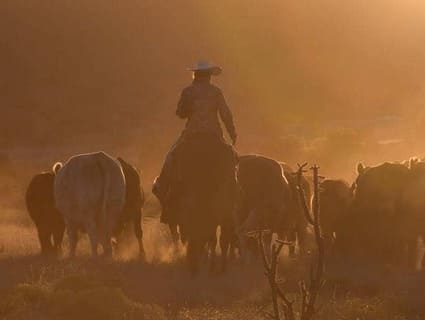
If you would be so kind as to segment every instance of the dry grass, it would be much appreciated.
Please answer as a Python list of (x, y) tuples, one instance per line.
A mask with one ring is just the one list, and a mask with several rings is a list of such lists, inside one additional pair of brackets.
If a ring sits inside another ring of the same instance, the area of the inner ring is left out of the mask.
[[(38, 256), (38, 242), (35, 228), (26, 222), (23, 213), (14, 217), (8, 214), (6, 219), (0, 222), (0, 276), (0, 318), (5, 319), (171, 319), (187, 320), (202, 319), (266, 319), (271, 306), (268, 288), (259, 263), (243, 267), (237, 262), (232, 262), (228, 274), (210, 277), (206, 272), (194, 279), (188, 275), (184, 259), (184, 249), (173, 251), (168, 231), (155, 217), (155, 205), (151, 204), (145, 215), (144, 228), (145, 240), (148, 262), (144, 263), (137, 259), (137, 244), (130, 232), (126, 247), (112, 260), (90, 259), (87, 238), (83, 235), (78, 248), (78, 258), (70, 260), (67, 256), (67, 242), (65, 238), (64, 258), (54, 260), (44, 259)], [(328, 265), (326, 277), (328, 282), (322, 294), (320, 303), (322, 307), (317, 319), (365, 320), (380, 319), (398, 320), (405, 319), (425, 319), (425, 307), (422, 302), (425, 297), (425, 277), (422, 272), (408, 273), (404, 271), (364, 266), (360, 263), (345, 262)], [(308, 261), (298, 261), (283, 259), (279, 269), (290, 293), (295, 296), (298, 291), (297, 282), (308, 274)]]

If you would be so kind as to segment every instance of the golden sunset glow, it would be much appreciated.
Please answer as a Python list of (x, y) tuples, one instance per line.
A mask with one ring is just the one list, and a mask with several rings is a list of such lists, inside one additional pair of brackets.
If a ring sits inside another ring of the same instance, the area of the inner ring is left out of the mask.
[[(2, 0), (0, 6), (0, 276), (0, 319), (264, 319), (270, 312), (279, 320), (342, 319), (422, 319), (425, 315), (423, 300), (425, 213), (425, 0), (228, 0), (205, 1), (126, 0)], [(295, 317), (288, 315), (291, 298), (295, 299)], [(98, 246), (108, 258), (95, 262)], [(285, 280), (280, 292), (275, 286), (280, 276)], [(266, 250), (257, 247), (259, 239), (266, 243)], [(327, 305), (316, 315), (317, 304)], [(328, 283), (320, 293), (320, 281)]]

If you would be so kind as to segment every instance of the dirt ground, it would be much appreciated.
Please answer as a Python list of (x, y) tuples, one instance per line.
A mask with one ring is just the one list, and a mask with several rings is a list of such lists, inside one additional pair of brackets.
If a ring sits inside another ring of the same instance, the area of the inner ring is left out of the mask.
[[(147, 262), (140, 261), (137, 256), (137, 244), (130, 232), (127, 242), (112, 260), (90, 258), (87, 236), (82, 235), (78, 247), (78, 256), (74, 259), (67, 258), (67, 239), (65, 238), (63, 257), (56, 260), (43, 258), (38, 255), (39, 248), (35, 228), (22, 212), (13, 211), (3, 212), (0, 223), (0, 318), (5, 319), (247, 319), (267, 319), (271, 308), (270, 294), (261, 264), (255, 261), (243, 264), (239, 259), (231, 261), (228, 273), (220, 275), (209, 275), (206, 267), (198, 277), (192, 278), (187, 271), (184, 258), (184, 248), (173, 249), (167, 228), (160, 224), (155, 214), (156, 208), (154, 203), (148, 203), (144, 220), (144, 241), (147, 253)], [(329, 261), (326, 271), (326, 284), (321, 294), (317, 319), (425, 319), (425, 308), (423, 301), (425, 294), (425, 274), (386, 267), (366, 266), (359, 262)], [(280, 274), (284, 281), (283, 285), (293, 298), (297, 297), (299, 280), (308, 279), (309, 261), (294, 260), (281, 256)]]

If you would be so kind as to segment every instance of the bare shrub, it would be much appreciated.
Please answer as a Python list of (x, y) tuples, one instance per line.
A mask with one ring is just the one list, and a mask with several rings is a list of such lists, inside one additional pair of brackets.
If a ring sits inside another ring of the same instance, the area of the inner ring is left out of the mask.
[[(313, 227), (317, 251), (317, 256), (310, 269), (310, 278), (308, 282), (304, 281), (300, 281), (300, 289), (301, 303), (298, 311), (294, 310), (295, 300), (290, 299), (288, 295), (281, 285), (281, 282), (278, 277), (278, 257), (284, 245), (292, 245), (292, 243), (286, 242), (278, 239), (276, 244), (272, 244), (270, 260), (267, 256), (263, 238), (267, 230), (259, 230), (248, 234), (256, 238), (271, 291), (273, 307), (273, 313), (270, 317), (276, 320), (284, 319), (289, 320), (293, 320), (297, 319), (304, 320), (309, 320), (313, 318), (317, 312), (316, 304), (319, 292), (324, 283), (323, 279), (324, 263), (324, 242), (321, 234), (320, 221), (319, 194), (319, 167), (315, 165), (311, 168), (313, 172), (314, 194), (314, 200), (312, 208), (312, 212), (309, 211), (304, 192), (302, 188), (301, 180), (306, 164), (299, 166), (297, 173), (298, 188), (299, 196), (303, 206), (306, 219)], [(282, 319), (280, 309), (284, 310)]]

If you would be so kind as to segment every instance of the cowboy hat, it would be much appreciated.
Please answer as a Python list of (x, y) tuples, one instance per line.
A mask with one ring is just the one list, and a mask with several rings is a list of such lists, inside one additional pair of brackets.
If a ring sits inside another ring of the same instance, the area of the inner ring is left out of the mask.
[(222, 70), (221, 67), (212, 64), (207, 61), (198, 61), (197, 65), (193, 67), (186, 69), (189, 71), (193, 71), (191, 72), (198, 71), (211, 71), (209, 72), (213, 75), (217, 75), (221, 74)]

